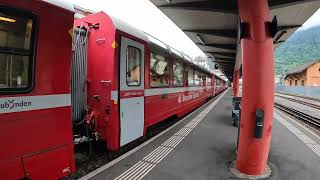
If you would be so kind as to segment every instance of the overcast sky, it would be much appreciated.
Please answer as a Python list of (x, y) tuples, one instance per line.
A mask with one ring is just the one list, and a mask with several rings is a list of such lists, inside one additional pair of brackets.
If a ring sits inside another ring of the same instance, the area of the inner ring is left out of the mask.
[(301, 29), (305, 29), (315, 26), (320, 26), (320, 9), (318, 9), (314, 14), (314, 15), (309, 18), (303, 25), (301, 28)]
[[(192, 57), (201, 56), (205, 56), (202, 52), (181, 30), (169, 19), (157, 8), (148, 0), (74, 0), (76, 4), (82, 7), (96, 11), (105, 11), (106, 13), (118, 18), (150, 34), (166, 43), (171, 46), (179, 50), (184, 52)], [(308, 28), (316, 25), (320, 25), (320, 10), (318, 10), (312, 18), (303, 25), (302, 29)]]

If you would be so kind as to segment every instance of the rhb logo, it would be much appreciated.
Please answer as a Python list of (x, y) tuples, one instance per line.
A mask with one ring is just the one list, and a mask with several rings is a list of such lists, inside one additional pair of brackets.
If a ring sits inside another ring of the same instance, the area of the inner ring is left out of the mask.
[(4, 102), (1, 102), (0, 105), (0, 109), (13, 109), (17, 108), (28, 107), (32, 105), (32, 103), (27, 101), (23, 101), (22, 99), (22, 101), (8, 100)]

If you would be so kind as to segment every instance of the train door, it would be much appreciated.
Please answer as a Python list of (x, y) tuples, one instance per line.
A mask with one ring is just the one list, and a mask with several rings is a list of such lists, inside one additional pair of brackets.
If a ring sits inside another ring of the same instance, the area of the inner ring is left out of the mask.
[(120, 146), (127, 144), (140, 137), (143, 136), (144, 126), (144, 45), (132, 40), (125, 37), (121, 37), (120, 64), (120, 129)]

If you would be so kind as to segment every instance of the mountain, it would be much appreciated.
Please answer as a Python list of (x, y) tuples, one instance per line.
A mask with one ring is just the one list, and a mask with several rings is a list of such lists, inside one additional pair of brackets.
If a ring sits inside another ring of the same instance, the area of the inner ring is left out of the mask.
[(281, 75), (283, 71), (284, 66), (284, 73), (298, 65), (318, 59), (320, 59), (320, 26), (316, 26), (311, 28), (303, 30), (298, 30), (275, 50), (275, 71), (276, 75)]

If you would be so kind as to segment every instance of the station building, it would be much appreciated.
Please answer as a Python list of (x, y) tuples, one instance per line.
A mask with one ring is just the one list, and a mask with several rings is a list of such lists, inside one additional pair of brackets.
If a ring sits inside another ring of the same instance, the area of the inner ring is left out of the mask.
[(297, 66), (297, 67), (290, 71), (288, 73), (285, 78), (285, 85), (288, 86), (320, 86), (320, 60), (314, 60), (316, 61), (309, 62), (302, 65)]

